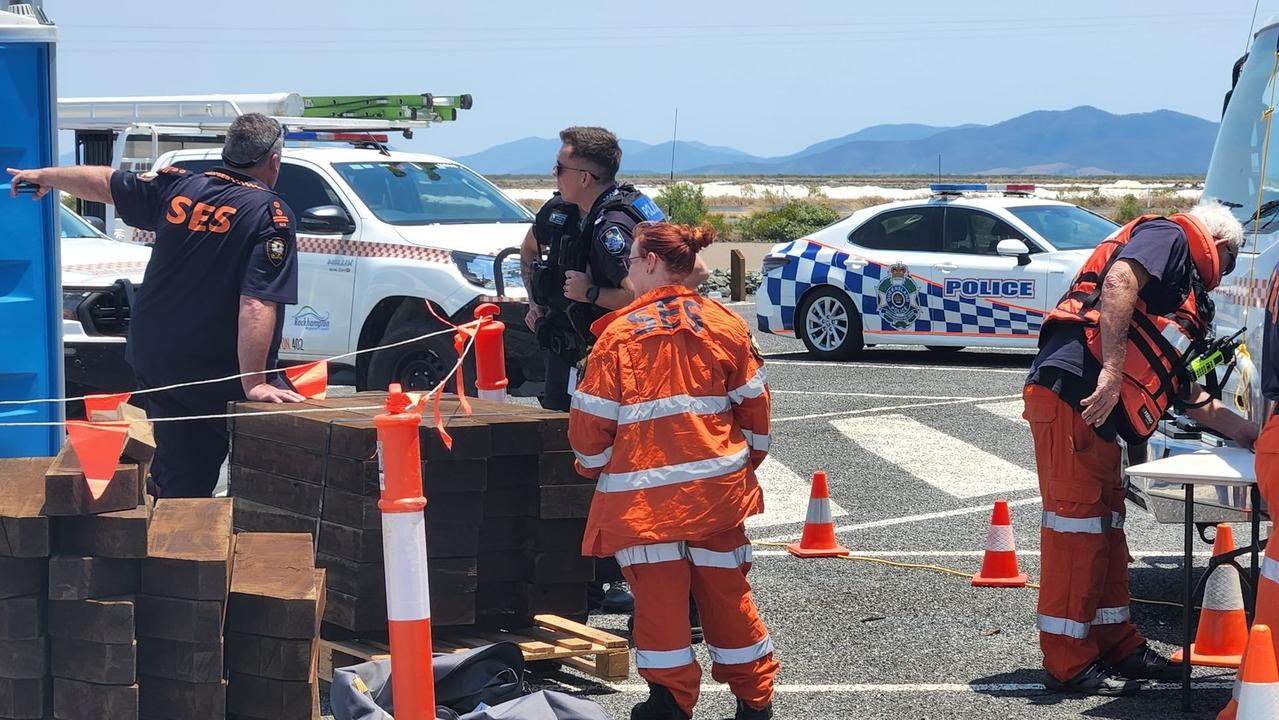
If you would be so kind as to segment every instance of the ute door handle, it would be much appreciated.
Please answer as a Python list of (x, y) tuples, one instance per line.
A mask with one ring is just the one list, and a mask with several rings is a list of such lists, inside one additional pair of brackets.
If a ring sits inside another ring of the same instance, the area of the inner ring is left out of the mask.
[(951, 263), (939, 263), (935, 265), (935, 267), (947, 273), (952, 271), (958, 269), (958, 265)]
[(867, 265), (867, 261), (864, 259), (856, 257), (851, 257), (843, 262), (846, 269), (853, 270), (861, 270)]

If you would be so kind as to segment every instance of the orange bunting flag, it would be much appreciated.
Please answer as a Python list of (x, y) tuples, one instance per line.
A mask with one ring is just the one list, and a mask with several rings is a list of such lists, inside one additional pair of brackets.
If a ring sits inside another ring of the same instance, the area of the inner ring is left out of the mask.
[(451, 436), (447, 431), (442, 416), (441, 409), (442, 385), (437, 391), (433, 393), (434, 397), (433, 410), (433, 418), (437, 432), (446, 448), (451, 450), (453, 442)]
[(93, 499), (100, 498), (115, 474), (128, 434), (128, 423), (96, 424), (72, 421), (67, 423), (68, 439), (77, 457)]
[(415, 411), (420, 413), (424, 409), (424, 405), (422, 403), (423, 398), (426, 394), (422, 392), (412, 391), (408, 391), (403, 394), (408, 398), (410, 403), (406, 411), (410, 412)]
[(291, 366), (285, 369), (285, 374), (298, 393), (309, 399), (324, 400), (326, 396), (328, 381), (328, 374), (327, 361), (322, 360), (301, 365)]
[(94, 420), (95, 413), (99, 413), (100, 417), (95, 419), (106, 420), (119, 420), (118, 407), (128, 401), (132, 393), (126, 392), (106, 395), (89, 395), (84, 398), (85, 416), (87, 420)]

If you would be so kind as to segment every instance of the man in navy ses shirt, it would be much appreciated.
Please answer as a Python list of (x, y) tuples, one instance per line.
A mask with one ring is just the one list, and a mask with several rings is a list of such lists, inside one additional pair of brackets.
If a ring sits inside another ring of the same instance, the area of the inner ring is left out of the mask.
[[(282, 306), (297, 303), (296, 239), (292, 212), (272, 190), (280, 170), (284, 131), (276, 120), (254, 112), (237, 118), (229, 128), (222, 154), (223, 166), (198, 175), (178, 168), (138, 174), (94, 166), (9, 170), (14, 180), (37, 184), (36, 200), (55, 188), (90, 201), (113, 203), (122, 219), (131, 226), (155, 232), (155, 245), (132, 311), (126, 356), (142, 389), (248, 374), (241, 379), (180, 387), (146, 394), (148, 414), (153, 419), (226, 414), (228, 401), (249, 400), (283, 403), (303, 400), (279, 374), (264, 372), (275, 367), (283, 322)], [(229, 444), (225, 418), (154, 423), (157, 453), (151, 470), (157, 497), (207, 497), (213, 493)]]

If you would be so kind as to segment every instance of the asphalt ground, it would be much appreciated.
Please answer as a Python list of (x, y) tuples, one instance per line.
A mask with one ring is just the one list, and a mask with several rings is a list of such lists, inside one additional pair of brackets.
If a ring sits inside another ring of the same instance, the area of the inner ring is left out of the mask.
[[(835, 518), (838, 541), (866, 559), (798, 560), (770, 543), (796, 540), (802, 529), (802, 512), (792, 520), (750, 530), (758, 545), (750, 580), (781, 664), (775, 708), (777, 718), (1212, 718), (1229, 697), (1232, 671), (1196, 669), (1193, 711), (1182, 715), (1179, 685), (1151, 685), (1132, 698), (1110, 699), (1062, 696), (1045, 690), (1035, 627), (1036, 590), (973, 588), (966, 579), (932, 569), (895, 566), (886, 563), (933, 565), (969, 573), (977, 571), (994, 498), (1010, 500), (1021, 571), (1038, 580), (1039, 512), (1037, 488), (1025, 478), (1035, 469), (1029, 428), (1006, 408), (1019, 398), (1031, 352), (966, 350), (949, 356), (906, 347), (869, 347), (855, 363), (812, 362), (797, 340), (756, 333), (766, 358), (774, 398), (771, 458), (804, 479), (817, 470), (827, 471), (832, 500), (847, 513)], [(1126, 528), (1134, 561), (1129, 569), (1133, 597), (1177, 603), (1182, 593), (1181, 526), (1159, 524), (1131, 503)], [(628, 682), (609, 684), (554, 666), (534, 669), (533, 685), (593, 697), (614, 717), (623, 719), (648, 690), (633, 668)], [(1156, 649), (1168, 654), (1180, 640), (1180, 608), (1133, 602), (1132, 615)], [(733, 697), (709, 678), (709, 658), (700, 644), (697, 653), (704, 669), (703, 694), (695, 718), (732, 718)], [(625, 635), (625, 616), (595, 615), (591, 624)], [(753, 327), (753, 306), (735, 305)], [(981, 495), (987, 481), (1010, 488)], [(1000, 414), (983, 406), (1005, 407)]]

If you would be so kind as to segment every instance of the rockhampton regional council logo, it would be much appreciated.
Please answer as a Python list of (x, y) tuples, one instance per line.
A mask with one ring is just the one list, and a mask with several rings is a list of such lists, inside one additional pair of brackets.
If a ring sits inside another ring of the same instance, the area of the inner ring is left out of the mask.
[(299, 328), (310, 331), (328, 331), (330, 326), (330, 314), (327, 312), (321, 314), (309, 305), (300, 307), (293, 317), (293, 326)]
[(899, 261), (890, 267), (890, 276), (882, 281), (877, 288), (879, 314), (882, 322), (900, 330), (912, 327), (919, 313), (917, 298), (918, 286), (910, 276), (906, 265)]

